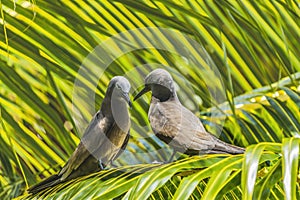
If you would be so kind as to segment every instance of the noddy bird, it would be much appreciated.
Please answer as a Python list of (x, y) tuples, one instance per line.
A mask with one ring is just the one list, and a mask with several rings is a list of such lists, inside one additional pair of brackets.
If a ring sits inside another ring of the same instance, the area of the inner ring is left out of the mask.
[(224, 142), (205, 130), (205, 129), (199, 118), (195, 116), (192, 112), (182, 105), (178, 98), (176, 93), (173, 79), (169, 72), (163, 69), (155, 69), (146, 76), (145, 81), (145, 87), (134, 97), (134, 101), (147, 92), (152, 90), (152, 94), (150, 106), (148, 113), (148, 117), (152, 129), (157, 137), (172, 147), (174, 151), (169, 161), (170, 163), (177, 151), (190, 155), (205, 154), (240, 154), (244, 153), (245, 149)]
[(90, 123), (86, 129), (82, 138), (79, 144), (67, 162), (58, 174), (52, 176), (32, 187), (28, 189), (28, 193), (36, 193), (44, 189), (75, 178), (81, 176), (87, 175), (101, 170), (104, 168), (119, 156), (125, 149), (129, 139), (130, 119), (127, 107), (127, 103), (131, 108), (131, 103), (129, 95), (130, 85), (127, 79), (121, 76), (117, 76), (112, 78), (109, 84), (100, 109), (93, 117)]

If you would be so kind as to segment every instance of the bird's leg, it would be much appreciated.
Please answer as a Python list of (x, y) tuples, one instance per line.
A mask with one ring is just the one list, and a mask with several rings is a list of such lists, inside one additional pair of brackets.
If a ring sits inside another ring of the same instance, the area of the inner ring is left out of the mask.
[(167, 162), (168, 163), (172, 162), (175, 155), (177, 151), (175, 150), (173, 150), (173, 152), (170, 158)]
[(111, 166), (115, 168), (117, 168), (117, 165), (114, 164), (112, 160), (111, 159), (110, 164)]
[(99, 163), (100, 169), (103, 170), (105, 168), (102, 163), (101, 159), (100, 158)]

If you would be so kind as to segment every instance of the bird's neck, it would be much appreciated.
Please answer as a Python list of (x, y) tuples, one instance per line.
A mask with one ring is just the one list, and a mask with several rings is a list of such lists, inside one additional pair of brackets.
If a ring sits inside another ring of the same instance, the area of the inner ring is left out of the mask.
[(151, 102), (151, 104), (155, 104), (161, 102), (168, 102), (166, 101), (171, 102), (173, 102), (177, 104), (181, 104), (177, 96), (173, 97), (170, 98), (165, 101), (163, 101), (159, 99), (152, 95)]
[(121, 98), (117, 98), (112, 100), (107, 98), (106, 100), (106, 97), (103, 101), (101, 109), (104, 116), (116, 122), (117, 126), (122, 130), (125, 132), (128, 132), (130, 124), (130, 119), (128, 109), (128, 104), (125, 100)]
[(113, 105), (112, 108), (112, 112), (114, 120), (119, 128), (125, 132), (126, 134), (129, 130), (130, 126), (130, 120), (128, 108), (128, 103), (123, 99), (119, 99), (115, 101), (116, 105)]
[(159, 100), (161, 102), (168, 101), (173, 99), (177, 99), (177, 96), (175, 90), (171, 91), (167, 88), (163, 86), (159, 85), (155, 85), (152, 89), (152, 96)]
[(101, 110), (104, 116), (108, 117), (112, 116), (111, 113), (112, 113), (111, 106), (112, 108), (111, 101), (109, 98), (105, 97), (103, 100), (100, 110)]

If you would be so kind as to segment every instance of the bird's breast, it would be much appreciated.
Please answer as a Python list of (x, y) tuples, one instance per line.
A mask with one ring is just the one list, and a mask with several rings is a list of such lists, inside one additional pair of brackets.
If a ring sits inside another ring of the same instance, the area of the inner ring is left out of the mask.
[(130, 118), (127, 106), (127, 103), (124, 101), (120, 101), (118, 106), (113, 107), (112, 110), (112, 116), (114, 121), (117, 125), (123, 132), (127, 133), (130, 127)]
[(173, 138), (174, 137), (178, 134), (179, 128), (178, 124), (176, 120), (176, 113), (180, 112), (175, 105), (170, 107), (170, 103), (164, 102), (151, 102), (148, 114), (148, 118), (150, 122), (152, 128), (155, 133), (155, 134), (159, 134), (169, 138)]

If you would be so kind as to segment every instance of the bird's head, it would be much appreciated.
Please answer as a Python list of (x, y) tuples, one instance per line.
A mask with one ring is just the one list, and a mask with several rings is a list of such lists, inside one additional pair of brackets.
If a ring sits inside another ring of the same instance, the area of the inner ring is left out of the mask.
[(112, 78), (108, 86), (107, 92), (110, 98), (114, 99), (112, 100), (122, 101), (126, 101), (130, 107), (132, 106), (132, 102), (130, 100), (129, 93), (131, 86), (129, 82), (125, 77), (121, 76), (116, 76)]
[(162, 102), (167, 100), (173, 97), (176, 97), (176, 93), (174, 84), (173, 79), (169, 72), (163, 69), (155, 69), (146, 76), (145, 81), (145, 85), (144, 89), (137, 94), (134, 99), (135, 100), (147, 92), (151, 90), (152, 92), (152, 96), (156, 97), (158, 99)]

